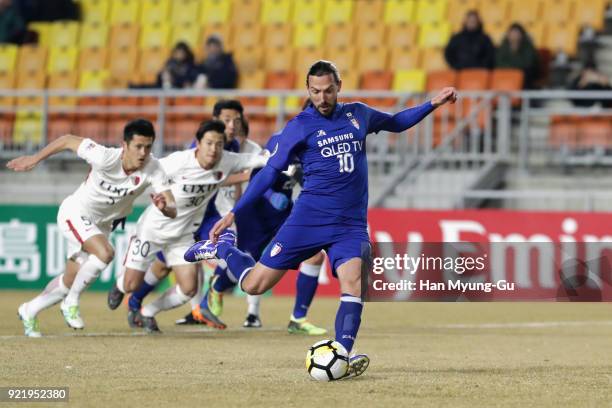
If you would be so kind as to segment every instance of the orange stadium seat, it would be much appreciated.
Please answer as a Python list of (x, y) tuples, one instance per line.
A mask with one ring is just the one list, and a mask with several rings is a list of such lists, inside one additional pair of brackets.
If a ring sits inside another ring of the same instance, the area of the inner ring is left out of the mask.
[[(173, 148), (174, 149), (182, 149), (192, 141), (202, 119), (201, 115), (193, 115), (187, 114), (185, 115), (172, 115), (166, 123), (165, 125), (164, 140), (164, 146)], [(121, 118), (115, 122), (115, 131), (122, 131), (120, 126), (125, 126), (126, 118)]]
[(324, 2), (323, 19), (326, 25), (330, 25), (342, 23), (350, 23), (354, 7), (354, 2), (351, 0), (327, 0)]
[(255, 23), (244, 23), (242, 24), (233, 24), (232, 33), (232, 49), (234, 50), (248, 48), (254, 49), (261, 46), (262, 42), (262, 26)]
[(479, 13), (481, 18), (484, 23), (485, 31), (489, 24), (493, 24), (502, 23), (509, 26), (509, 10), (510, 0), (487, 0), (480, 3)]
[(173, 26), (171, 29), (170, 42), (170, 46), (173, 46), (179, 42), (183, 42), (187, 43), (194, 53), (198, 49), (202, 46), (201, 39), (201, 26), (197, 23), (185, 23), (185, 24)]
[(15, 68), (19, 47), (14, 45), (6, 44), (0, 44), (0, 71), (13, 71)]
[[(75, 115), (71, 114), (61, 113), (51, 113), (48, 118), (47, 141), (48, 143), (64, 135), (69, 134), (77, 134), (77, 129)], [(87, 135), (83, 135), (84, 138)]]
[(110, 7), (111, 3), (107, 0), (87, 0), (80, 3), (82, 10), (82, 20), (87, 23), (94, 22), (105, 24), (108, 22), (109, 15), (110, 11)]
[(545, 33), (545, 40), (543, 46), (554, 52), (563, 51), (570, 55), (574, 55), (576, 53), (577, 47), (579, 28), (576, 24), (567, 23), (565, 24), (549, 24)]
[[(393, 73), (390, 71), (373, 71), (363, 73), (361, 77), (360, 89), (368, 91), (386, 91), (390, 90), (393, 82)], [(363, 99), (364, 103), (375, 107), (386, 108), (393, 106), (396, 102), (396, 98), (377, 98), (369, 97)]]
[(549, 23), (559, 24), (563, 24), (572, 20), (572, 17), (574, 9), (574, 0), (547, 0), (545, 4), (545, 21)]
[(77, 22), (69, 22), (56, 22), (51, 25), (50, 36), (51, 46), (59, 48), (64, 47), (73, 47), (77, 45), (80, 32), (80, 24)]
[(132, 47), (138, 44), (139, 30), (139, 26), (132, 24), (122, 24), (111, 27), (111, 34), (110, 43), (113, 49), (120, 48), (127, 48)]
[(295, 72), (291, 71), (286, 72), (271, 72), (266, 75), (265, 86), (266, 90), (267, 89), (290, 90), (295, 89), (296, 81), (297, 77)]
[(447, 0), (418, 0), (415, 13), (416, 21), (420, 24), (440, 23), (446, 21), (446, 17), (448, 5)]
[(341, 23), (329, 25), (326, 30), (326, 37), (325, 44), (327, 48), (345, 48), (354, 46), (354, 25), (350, 23)]
[(200, 22), (206, 24), (206, 25), (211, 24), (225, 23), (230, 20), (231, 6), (232, 2), (225, 0), (203, 0), (200, 9)]
[(602, 30), (604, 27), (604, 16), (608, 0), (589, 0), (587, 3), (574, 0), (574, 9), (571, 21), (581, 26), (584, 25), (588, 25), (598, 30)]
[[(47, 88), (51, 90), (73, 90), (78, 88), (78, 75), (74, 72), (60, 72), (49, 76)], [(52, 106), (61, 106), (63, 107), (76, 105), (76, 98), (68, 96), (50, 96), (49, 103)]]
[(544, 6), (540, 0), (513, 0), (510, 4), (510, 21), (514, 22), (518, 22), (522, 24), (529, 24), (540, 20), (544, 17), (542, 13)]
[(12, 141), (13, 123), (14, 123), (15, 115), (11, 113), (0, 112), (0, 148), (4, 148), (4, 145), (11, 145)]
[(138, 59), (138, 67), (137, 71), (138, 77), (138, 82), (142, 84), (152, 84), (156, 83), (158, 74), (162, 69), (169, 55), (169, 49), (165, 48), (149, 48), (144, 50), (140, 50), (140, 55)]
[(486, 28), (486, 32), (489, 36), (494, 44), (494, 45), (499, 46), (502, 42), (509, 26), (504, 22), (498, 22), (496, 23), (488, 24)]
[(264, 41), (266, 48), (274, 48), (287, 47), (292, 44), (292, 33), (293, 27), (289, 24), (274, 24), (265, 26), (264, 31)]
[(421, 58), (421, 68), (427, 72), (448, 69), (448, 66), (444, 57), (443, 49), (439, 48), (427, 48), (422, 51)]
[(276, 123), (274, 118), (270, 118), (259, 116), (252, 116), (248, 118), (249, 122), (249, 138), (255, 142), (263, 146), (267, 143), (271, 135), (275, 132), (276, 128)]
[(146, 0), (142, 2), (142, 8), (140, 14), (140, 25), (151, 24), (157, 24), (162, 23), (168, 21), (170, 14), (170, 0)]
[(88, 70), (102, 70), (107, 68), (108, 60), (108, 50), (105, 48), (87, 48), (81, 50), (79, 57), (78, 69), (81, 71)]
[(239, 89), (257, 90), (263, 88), (265, 79), (265, 74), (263, 70), (256, 70), (258, 71), (246, 72), (240, 72), (239, 79)]
[(293, 15), (292, 20), (294, 24), (317, 23), (321, 21), (322, 14), (323, 10), (323, 0), (294, 0), (294, 4)]
[(525, 29), (531, 38), (537, 49), (540, 45), (544, 43), (545, 34), (545, 30), (546, 26), (542, 21), (538, 21), (533, 23), (525, 25)]
[(421, 65), (421, 49), (414, 47), (410, 48), (395, 48), (391, 50), (389, 67), (398, 70), (407, 70), (419, 68)]
[(497, 68), (492, 71), (491, 79), (490, 84), (490, 89), (497, 91), (519, 91), (523, 89), (523, 84), (524, 74), (522, 70), (518, 69), (501, 68)]
[[(138, 23), (141, 11), (141, 1), (125, 0), (112, 0), (110, 10), (110, 16), (109, 21), (111, 25), (125, 23)], [(148, 21), (146, 22), (150, 24), (152, 22)], [(144, 3), (148, 3), (146, 0)]]
[(459, 71), (457, 81), (457, 85), (458, 89), (463, 90), (486, 90), (490, 88), (490, 84), (491, 74), (489, 70), (483, 69), (465, 69)]
[(264, 65), (265, 70), (269, 72), (288, 71), (292, 71), (294, 68), (294, 52), (293, 48), (289, 47), (277, 47), (273, 48), (266, 48), (265, 52)]
[[(0, 89), (9, 90), (14, 89), (16, 80), (14, 72), (4, 71), (0, 71)], [(15, 99), (13, 96), (0, 96), (0, 106), (6, 107), (14, 105)]]
[(301, 83), (302, 78), (305, 82), (305, 76), (308, 70), (312, 65), (316, 61), (324, 58), (325, 54), (323, 49), (319, 48), (312, 47), (310, 48), (306, 48), (298, 49), (294, 54), (294, 71), (297, 72), (299, 78)]
[(109, 70), (111, 77), (111, 83), (109, 84), (113, 88), (119, 88), (126, 87), (129, 80), (136, 69), (138, 60), (138, 55), (137, 50), (134, 46), (130, 48), (126, 48), (112, 49), (110, 55), (109, 66)]
[(453, 32), (457, 32), (462, 28), (464, 19), (467, 12), (471, 10), (478, 10), (479, 0), (452, 0), (447, 9), (447, 17), (446, 19), (451, 25)]
[(353, 20), (354, 24), (360, 26), (375, 23), (380, 23), (384, 15), (385, 4), (383, 0), (359, 0), (355, 5)]
[(20, 71), (37, 71), (46, 69), (47, 61), (47, 50), (43, 47), (24, 45), (19, 48), (17, 60), (17, 65)]
[(109, 34), (109, 27), (105, 25), (98, 23), (89, 23), (81, 25), (81, 29), (79, 37), (79, 46), (82, 48), (102, 48), (108, 46)]
[(551, 146), (559, 148), (560, 147), (566, 147), (573, 148), (577, 147), (578, 143), (577, 134), (578, 136), (577, 124), (566, 116), (561, 116), (559, 117), (552, 117), (549, 129), (549, 142)]
[(263, 68), (263, 61), (264, 51), (263, 47), (257, 47), (236, 49), (233, 54), (236, 65), (241, 76), (244, 73), (250, 73), (258, 71)]
[[(44, 71), (30, 71), (28, 72), (21, 72), (18, 74), (16, 88), (20, 90), (37, 90), (39, 91), (45, 88), (46, 82), (46, 76)], [(36, 108), (42, 104), (42, 97), (36, 96), (21, 96), (16, 98), (16, 104), (20, 106), (26, 106)]]
[(608, 148), (612, 147), (612, 121), (608, 118), (586, 117), (576, 120), (577, 126), (578, 143), (583, 147), (597, 147)]
[(382, 24), (371, 23), (366, 25), (360, 26), (356, 33), (357, 37), (357, 44), (359, 44), (359, 48), (363, 49), (382, 46), (385, 42), (386, 30), (386, 26)]
[(260, 21), (261, 5), (261, 0), (234, 0), (231, 19), (233, 24), (256, 24)]
[(76, 126), (77, 134), (86, 136), (102, 144), (115, 144), (118, 142), (118, 138), (108, 135), (107, 130), (107, 124), (106, 115), (98, 114), (84, 114), (78, 116)]
[(415, 21), (415, 16), (416, 2), (413, 0), (386, 0), (385, 3), (384, 17), (384, 21), (386, 24), (399, 23), (406, 23)]
[(295, 24), (295, 34), (293, 38), (293, 47), (319, 47), (323, 44), (323, 40), (325, 31), (325, 27), (320, 23), (306, 23), (302, 24)]
[[(456, 86), (457, 80), (457, 72), (449, 69), (428, 72), (425, 87), (426, 92), (430, 94), (434, 94), (446, 87), (452, 87)], [(453, 107), (447, 104), (434, 111), (434, 118), (437, 120), (445, 119), (447, 120), (453, 117), (454, 112)]]
[(382, 71), (387, 69), (388, 50), (384, 47), (376, 47), (368, 49), (362, 48), (358, 51), (357, 64), (358, 72), (362, 73), (372, 71)]
[[(171, 15), (170, 22), (172, 26), (179, 26), (185, 24), (192, 24), (196, 25), (198, 22), (199, 12), (201, 1), (197, 0), (171, 0)], [(164, 22), (159, 23), (163, 24)]]
[(342, 90), (359, 90), (359, 83), (360, 77), (359, 73), (355, 70), (348, 70), (346, 71), (341, 71)]
[(338, 69), (342, 73), (349, 71), (355, 71), (356, 53), (357, 53), (355, 47), (348, 47), (346, 48), (327, 48), (324, 55), (326, 59), (335, 63)]
[(287, 23), (291, 20), (293, 1), (291, 0), (263, 0), (262, 6), (261, 19), (262, 24), (272, 24)]
[(387, 32), (387, 39), (385, 43), (390, 49), (399, 48), (405, 48), (416, 47), (418, 38), (417, 36), (418, 32), (418, 27), (416, 24), (406, 23), (402, 23), (398, 24), (393, 24), (388, 27)]

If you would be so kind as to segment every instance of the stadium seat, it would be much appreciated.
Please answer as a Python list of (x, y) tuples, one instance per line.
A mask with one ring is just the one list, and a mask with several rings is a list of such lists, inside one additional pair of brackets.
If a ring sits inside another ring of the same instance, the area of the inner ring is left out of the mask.
[(37, 146), (42, 142), (43, 132), (43, 126), (41, 113), (36, 110), (19, 110), (16, 114), (13, 130), (13, 143), (20, 145), (28, 145)]
[(201, 39), (201, 26), (197, 23), (185, 23), (185, 24), (173, 26), (171, 30), (170, 41), (170, 47), (180, 42), (185, 42), (194, 52), (202, 46)]
[(387, 0), (383, 3), (385, 3), (384, 15), (384, 21), (386, 24), (401, 23), (407, 23), (415, 21), (415, 14), (416, 2), (413, 0)]
[[(171, 116), (166, 123), (165, 130), (163, 137), (165, 147), (171, 150), (183, 149), (184, 148), (191, 143), (202, 119), (201, 115), (186, 114), (178, 116), (176, 115)], [(114, 122), (114, 133), (116, 133), (118, 138), (121, 135), (122, 129), (129, 118), (120, 118)]]
[(540, 0), (514, 0), (509, 3), (510, 7), (510, 21), (514, 22), (518, 22), (524, 25), (534, 23), (532, 22), (540, 21), (544, 16), (542, 15), (543, 7), (544, 6)]
[[(447, 8), (447, 16), (446, 20), (451, 24), (452, 31), (455, 32), (460, 31), (463, 25), (464, 19), (467, 12), (471, 10), (478, 10), (479, 0), (452, 0), (450, 4)], [(486, 22), (485, 29), (488, 29), (488, 22)]]
[[(27, 72), (19, 72), (17, 78), (16, 89), (22, 90), (39, 91), (45, 88), (46, 82), (46, 75), (44, 71), (31, 71)], [(29, 107), (33, 109), (42, 105), (43, 101), (42, 97), (31, 95), (29, 96), (18, 96), (16, 99), (16, 105), (23, 107)]]
[(293, 28), (291, 24), (274, 24), (265, 26), (264, 31), (264, 43), (267, 48), (276, 48), (287, 47), (292, 44), (292, 32)]
[(312, 23), (310, 24), (320, 23), (322, 15), (323, 9), (323, 0), (294, 0), (294, 4), (293, 15), (292, 20), (294, 24), (303, 24)]
[(395, 48), (391, 50), (389, 67), (399, 70), (407, 70), (419, 68), (421, 65), (421, 50), (415, 46), (411, 48)]
[(326, 25), (331, 25), (343, 23), (346, 24), (351, 22), (354, 5), (354, 1), (350, 0), (327, 0), (324, 2), (323, 19)]
[[(148, 1), (118, 0), (111, 0), (110, 15), (109, 21), (111, 25), (127, 23), (137, 24), (139, 20), (141, 9), (141, 3), (147, 4)], [(152, 21), (145, 20), (149, 25)]]
[(501, 68), (497, 68), (492, 71), (490, 86), (490, 89), (496, 91), (518, 91), (522, 90), (523, 86), (523, 79), (524, 75), (523, 71), (519, 69)]
[(496, 24), (500, 23), (509, 26), (509, 8), (510, 0), (488, 0), (480, 3), (479, 13), (481, 18), (485, 23), (485, 31), (490, 24)]
[(568, 23), (563, 24), (549, 24), (545, 33), (545, 37), (544, 46), (554, 52), (563, 51), (569, 55), (573, 55), (576, 53), (577, 47), (579, 28), (576, 24)]
[(151, 25), (145, 25), (142, 30), (139, 44), (141, 48), (153, 48), (157, 47), (161, 48), (170, 46), (170, 25), (162, 23), (163, 24)]
[(138, 75), (138, 82), (142, 84), (155, 84), (157, 81), (157, 76), (164, 66), (165, 63), (168, 58), (170, 51), (166, 48), (149, 48), (144, 50), (140, 50), (140, 55), (138, 59), (138, 67), (137, 71)]
[(249, 138), (261, 146), (265, 146), (268, 141), (270, 137), (276, 130), (276, 123), (275, 118), (270, 118), (263, 116), (259, 115), (249, 116)]
[(293, 47), (319, 47), (322, 45), (324, 36), (324, 28), (323, 24), (319, 23), (314, 24), (308, 23), (302, 24), (295, 24), (295, 34), (293, 38)]
[(490, 89), (490, 85), (491, 75), (490, 71), (485, 69), (465, 69), (459, 71), (457, 79), (457, 88), (460, 90), (485, 90)]
[(120, 48), (127, 48), (132, 47), (138, 44), (139, 30), (139, 26), (132, 24), (122, 24), (111, 27), (111, 34), (110, 43), (113, 49)]
[(390, 49), (401, 48), (410, 48), (418, 46), (417, 40), (418, 28), (417, 24), (407, 23), (402, 23), (398, 24), (393, 24), (387, 27), (387, 39), (385, 43)]
[(545, 21), (549, 23), (558, 24), (564, 24), (572, 19), (574, 4), (573, 0), (547, 0), (545, 4)]
[(84, 114), (78, 116), (76, 123), (77, 134), (81, 135), (85, 135), (99, 143), (112, 145), (117, 144), (120, 139), (114, 136), (109, 135), (107, 131), (107, 115), (103, 114)]
[(360, 26), (366, 25), (374, 23), (380, 23), (384, 15), (385, 5), (384, 0), (361, 0), (355, 3), (353, 21), (355, 25)]
[(220, 23), (216, 24), (211, 24), (204, 27), (201, 34), (201, 40), (200, 42), (201, 46), (197, 48), (195, 52), (199, 59), (203, 57), (204, 48), (203, 46), (208, 38), (212, 35), (215, 35), (221, 38), (224, 44), (224, 47), (227, 48), (232, 45), (232, 26), (229, 24), (225, 24)]
[(79, 46), (82, 48), (102, 48), (108, 46), (109, 34), (109, 27), (105, 25), (97, 23), (89, 23), (81, 25), (81, 29), (79, 37)]
[(341, 23), (329, 25), (326, 30), (326, 36), (325, 45), (328, 49), (335, 48), (346, 48), (354, 46), (354, 25), (350, 23)]
[(262, 42), (262, 27), (260, 24), (252, 23), (245, 23), (241, 24), (234, 24), (232, 30), (232, 50), (243, 49), (247, 48), (254, 49), (261, 46)]
[(421, 56), (421, 68), (427, 72), (448, 69), (448, 66), (444, 57), (443, 50), (440, 48), (427, 48), (422, 51)]
[(239, 89), (256, 90), (263, 89), (264, 84), (265, 80), (265, 74), (263, 70), (256, 70), (258, 71), (246, 72), (240, 72), (239, 79)]
[[(292, 90), (296, 88), (296, 84), (297, 76), (295, 72), (291, 71), (292, 72), (277, 72), (267, 73), (264, 85), (265, 89), (278, 90)], [(280, 98), (276, 96), (272, 96), (267, 98), (266, 108), (267, 112), (272, 113), (278, 112), (280, 105)], [(298, 110), (299, 99), (293, 96), (285, 98), (285, 110), (290, 111)]]
[[(0, 71), (0, 89), (11, 90), (15, 88), (15, 84), (16, 80), (14, 72), (8, 71)], [(14, 105), (15, 99), (13, 96), (0, 96), (0, 106), (5, 107), (9, 107)]]
[(7, 44), (0, 44), (0, 71), (13, 71), (15, 68), (19, 48), (15, 45)]
[(167, 22), (169, 18), (170, 14), (170, 0), (146, 0), (142, 2), (142, 9), (140, 13), (140, 25), (153, 24), (157, 24)]
[(81, 72), (79, 80), (79, 89), (86, 91), (102, 91), (107, 89), (110, 74), (108, 70), (103, 70), (99, 71), (85, 71)]
[(382, 24), (376, 23), (371, 23), (366, 25), (360, 26), (358, 30), (356, 31), (357, 43), (360, 49), (364, 49), (376, 47), (379, 47), (385, 44), (386, 26)]
[(356, 71), (356, 51), (355, 47), (338, 48), (334, 48), (328, 47), (325, 51), (324, 55), (325, 59), (333, 62), (342, 73), (349, 71)]
[[(60, 72), (49, 76), (48, 81), (47, 88), (51, 90), (73, 90), (78, 88), (78, 75), (74, 72)], [(64, 107), (76, 105), (76, 97), (66, 96), (49, 96), (49, 104), (52, 106), (59, 106)]]
[(77, 134), (77, 129), (75, 115), (66, 113), (52, 113), (48, 115), (47, 142), (48, 143), (64, 135), (69, 134)]
[(419, 93), (425, 91), (426, 77), (426, 73), (422, 70), (414, 69), (408, 70), (404, 70), (400, 69), (395, 71), (395, 74), (393, 79), (392, 90), (400, 92), (408, 92)]
[(261, 0), (234, 0), (233, 5), (231, 16), (231, 20), (233, 24), (251, 24), (255, 25), (260, 22), (261, 4)]
[(354, 70), (347, 71), (341, 71), (342, 89), (343, 91), (358, 90), (359, 88), (360, 75)]
[(259, 47), (236, 49), (233, 54), (236, 65), (239, 73), (242, 75), (245, 73), (250, 73), (258, 71), (263, 68), (263, 60), (264, 52), (263, 47), (257, 46)]
[(226, 0), (203, 0), (200, 9), (200, 22), (206, 25), (211, 24), (225, 23), (230, 20), (231, 2)]
[(593, 148), (608, 148), (612, 147), (612, 122), (609, 118), (601, 117), (584, 117), (576, 121), (577, 123), (578, 142), (582, 147)]
[(428, 73), (425, 88), (426, 92), (437, 92), (441, 90), (445, 87), (452, 87), (456, 86), (457, 82), (457, 72), (453, 70), (440, 70), (438, 71), (433, 71)]
[(262, 24), (282, 24), (290, 22), (292, 13), (293, 0), (263, 0), (262, 6), (261, 19)]
[(78, 56), (78, 48), (74, 47), (66, 47), (62, 48), (51, 48), (49, 54), (49, 58), (47, 64), (47, 74), (55, 73), (65, 71), (71, 71), (75, 69), (77, 64)]
[(544, 43), (545, 33), (545, 24), (541, 20), (530, 24), (525, 24), (525, 28), (527, 32), (531, 38), (536, 47), (540, 46)]
[(387, 69), (388, 50), (384, 47), (367, 48), (360, 48), (358, 54), (357, 60), (357, 64), (358, 72), (362, 73), (372, 71), (382, 71)]
[(604, 16), (608, 0), (590, 0), (586, 4), (580, 1), (574, 0), (574, 8), (571, 21), (581, 26), (587, 25), (601, 31), (604, 27)]
[(47, 52), (46, 48), (36, 46), (24, 45), (19, 48), (17, 59), (17, 65), (20, 71), (45, 71), (47, 63)]
[(450, 23), (444, 22), (442, 23), (438, 23), (424, 24), (420, 26), (419, 37), (419, 46), (423, 48), (441, 47), (445, 47), (450, 39), (451, 33)]
[(508, 25), (504, 22), (498, 22), (487, 25), (487, 33), (491, 39), (495, 46), (500, 46), (502, 42), (508, 29)]
[(578, 146), (578, 133), (577, 124), (566, 116), (562, 116), (560, 117), (552, 117), (550, 126), (549, 127), (549, 142), (552, 147), (560, 148), (563, 147), (574, 149)]
[(390, 71), (373, 71), (369, 72), (366, 72), (362, 74), (360, 86), (362, 90), (390, 90), (392, 85), (393, 79), (393, 73)]
[[(419, 25), (423, 24), (440, 23), (446, 21), (446, 17), (448, 5), (447, 0), (418, 0), (416, 7), (416, 21)], [(453, 0), (450, 0), (452, 5)]]
[(185, 24), (198, 24), (199, 11), (201, 2), (198, 0), (171, 0), (171, 13), (170, 24), (173, 26), (179, 26)]
[(89, 0), (80, 2), (82, 9), (82, 21), (89, 23), (95, 22), (105, 24), (108, 22), (110, 11), (110, 7), (111, 3), (107, 0)]
[(13, 127), (15, 117), (14, 113), (0, 112), (0, 149), (4, 149), (6, 145), (12, 145), (12, 141)]
[(38, 36), (38, 40), (37, 43), (39, 46), (48, 47), (52, 46), (51, 37), (51, 32), (52, 24), (45, 22), (38, 22), (36, 23), (32, 23), (28, 24), (28, 29), (36, 32)]
[(78, 43), (78, 38), (80, 34), (80, 24), (77, 22), (71, 22), (65, 21), (63, 22), (56, 22), (51, 25), (50, 34), (50, 45), (55, 48), (70, 47), (75, 47)]
[(79, 71), (92, 70), (102, 70), (107, 68), (108, 64), (108, 50), (105, 48), (88, 48), (80, 50), (78, 66)]
[(272, 48), (268, 47), (265, 51), (264, 66), (265, 70), (269, 72), (290, 71), (294, 70), (294, 53), (293, 48), (289, 47), (278, 47)]
[(305, 76), (308, 70), (312, 65), (315, 61), (323, 59), (325, 55), (323, 49), (316, 47), (312, 47), (310, 48), (305, 48), (299, 49), (294, 52), (294, 70), (298, 75), (300, 82), (303, 78), (305, 81)]

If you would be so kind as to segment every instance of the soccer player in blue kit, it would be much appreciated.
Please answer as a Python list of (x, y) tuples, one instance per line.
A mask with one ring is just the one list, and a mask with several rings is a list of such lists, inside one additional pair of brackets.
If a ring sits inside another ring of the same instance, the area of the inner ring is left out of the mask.
[[(392, 114), (377, 111), (361, 103), (337, 103), (337, 95), (341, 88), (340, 74), (334, 64), (328, 61), (316, 61), (308, 71), (306, 83), (311, 105), (287, 123), (271, 153), (268, 163), (251, 182), (247, 190), (232, 210), (211, 229), (209, 239), (195, 244), (185, 254), (185, 260), (193, 262), (214, 257), (227, 261), (229, 271), (247, 293), (260, 294), (274, 286), (288, 270), (323, 249), (327, 252), (334, 274), (338, 277), (342, 294), (335, 322), (335, 338), (350, 354), (348, 376), (359, 376), (366, 370), (370, 360), (367, 355), (351, 353), (361, 321), (362, 306), (361, 267), (369, 256), (370, 247), (367, 229), (368, 179), (365, 143), (366, 135), (380, 131), (401, 132), (415, 125), (440, 105), (456, 102), (457, 92), (452, 86), (445, 88), (431, 100), (421, 105)], [(257, 263), (252, 258), (235, 247), (235, 235), (230, 232), (221, 233), (234, 222), (235, 216), (249, 206), (271, 186), (281, 172), (285, 170), (295, 155), (301, 163), (304, 173), (304, 187), (290, 215)]]

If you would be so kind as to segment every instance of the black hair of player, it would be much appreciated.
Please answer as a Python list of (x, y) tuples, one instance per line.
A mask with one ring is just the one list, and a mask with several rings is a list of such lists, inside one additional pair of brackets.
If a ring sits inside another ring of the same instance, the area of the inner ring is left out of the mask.
[(223, 134), (224, 144), (226, 140), (225, 129), (225, 124), (219, 120), (214, 119), (207, 121), (201, 122), (198, 129), (196, 133), (196, 138), (200, 143), (206, 132), (213, 131), (218, 133)]
[(332, 75), (336, 84), (340, 84), (340, 75), (338, 70), (334, 63), (330, 61), (324, 60), (318, 60), (311, 66), (307, 74), (306, 79), (306, 85), (309, 86), (308, 78), (311, 76), (316, 76), (318, 77), (326, 75)]
[(234, 110), (239, 113), (242, 118), (244, 109), (240, 101), (236, 100), (229, 100), (221, 99), (214, 104), (213, 111), (213, 117), (219, 117), (221, 111), (225, 109)]
[(123, 137), (124, 141), (129, 144), (132, 140), (135, 135), (138, 135), (148, 137), (155, 139), (155, 130), (153, 125), (151, 121), (144, 119), (136, 119), (127, 123), (124, 128), (124, 132)]

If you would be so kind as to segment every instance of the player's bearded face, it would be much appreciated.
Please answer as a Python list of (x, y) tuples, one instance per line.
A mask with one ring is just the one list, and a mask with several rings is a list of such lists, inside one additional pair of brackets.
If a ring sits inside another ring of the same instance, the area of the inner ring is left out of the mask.
[(197, 145), (196, 156), (198, 161), (202, 167), (209, 169), (215, 166), (221, 158), (222, 156), (224, 141), (224, 135), (220, 133), (212, 131), (209, 131), (204, 134), (201, 140)]
[(337, 102), (337, 96), (341, 86), (341, 82), (336, 83), (333, 75), (329, 74), (328, 75), (316, 76), (312, 75), (308, 77), (308, 90), (310, 99), (315, 108), (324, 116), (329, 116), (333, 112)]
[(145, 166), (150, 156), (154, 140), (153, 138), (139, 135), (134, 135), (130, 142), (123, 142), (125, 167), (129, 169), (140, 169)]

